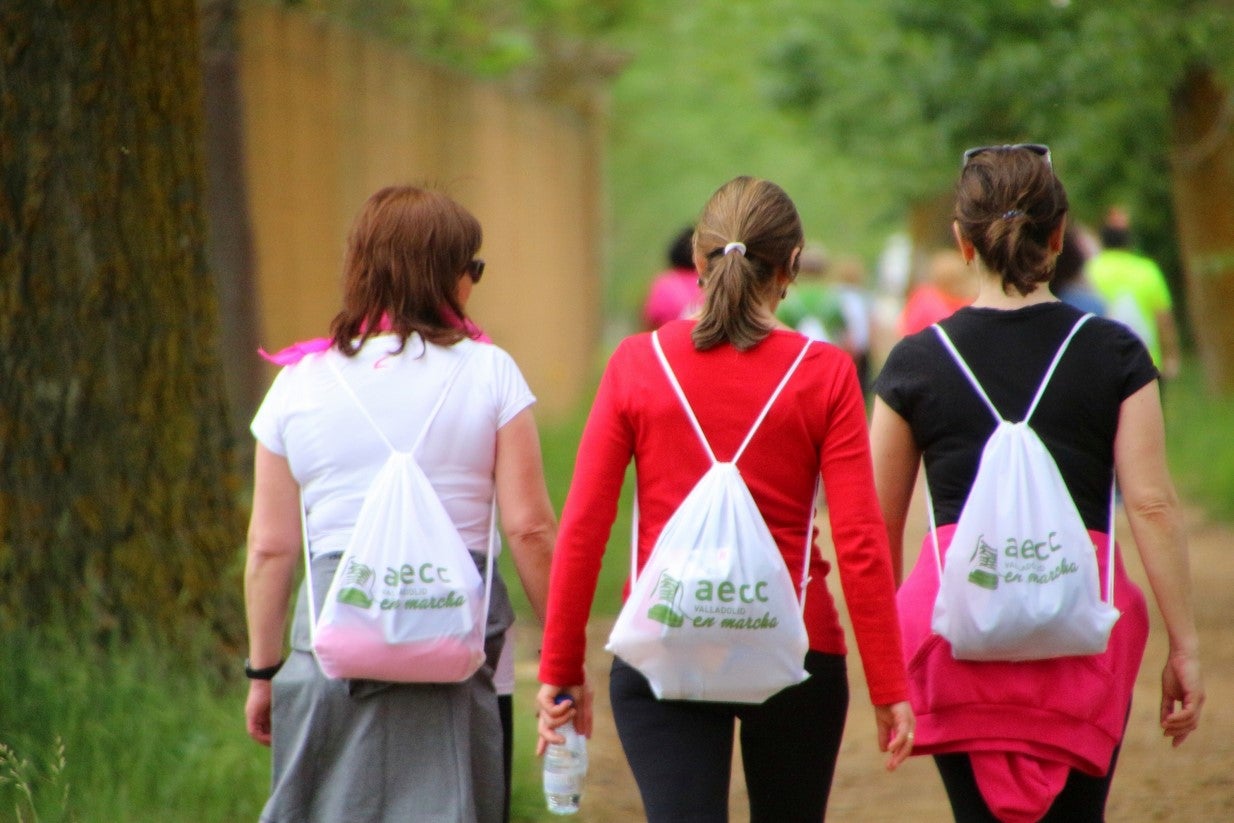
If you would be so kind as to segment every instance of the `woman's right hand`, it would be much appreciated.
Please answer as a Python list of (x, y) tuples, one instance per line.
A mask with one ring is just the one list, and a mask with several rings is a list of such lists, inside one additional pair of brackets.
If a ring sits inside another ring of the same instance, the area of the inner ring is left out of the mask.
[(892, 704), (875, 707), (875, 712), (879, 749), (889, 754), (885, 766), (888, 771), (894, 771), (912, 752), (916, 722), (912, 707), (906, 700)]
[[(538, 724), (537, 756), (542, 756), (550, 743), (561, 743), (565, 740), (555, 729), (572, 719), (577, 732), (589, 738), (592, 732), (592, 699), (593, 691), (589, 683), (578, 686), (564, 687), (548, 684), (542, 684), (536, 698)], [(559, 695), (566, 695), (570, 701), (556, 702)]]
[(1200, 673), (1198, 655), (1192, 652), (1172, 652), (1168, 658), (1162, 674), (1162, 694), (1160, 712), (1160, 720), (1165, 736), (1172, 738), (1172, 745), (1177, 748), (1189, 735), (1198, 728), (1198, 722), (1205, 696)]

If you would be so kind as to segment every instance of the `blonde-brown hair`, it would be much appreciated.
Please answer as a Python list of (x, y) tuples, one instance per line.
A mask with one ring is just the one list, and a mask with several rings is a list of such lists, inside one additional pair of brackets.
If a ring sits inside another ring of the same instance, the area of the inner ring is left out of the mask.
[(466, 336), (462, 323), (465, 314), (457, 299), (458, 280), (482, 244), (482, 229), (475, 217), (445, 194), (412, 186), (392, 186), (373, 193), (361, 209), (348, 237), (343, 270), (343, 307), (330, 324), (333, 345), (348, 356), (354, 355), (368, 338), (387, 329), (400, 337), (399, 352), (414, 331), (430, 342), (449, 346)]
[[(759, 316), (760, 305), (777, 286), (775, 275), (777, 268), (795, 266), (793, 252), (805, 243), (801, 222), (794, 203), (781, 188), (769, 181), (741, 175), (716, 190), (706, 205), (698, 221), (694, 237), (695, 254), (704, 260), (699, 274), (703, 282), (705, 303), (691, 337), (697, 350), (706, 350), (727, 341), (740, 350), (747, 350), (765, 338), (772, 328)], [(723, 253), (728, 243), (741, 243), (746, 247), (744, 253)]]

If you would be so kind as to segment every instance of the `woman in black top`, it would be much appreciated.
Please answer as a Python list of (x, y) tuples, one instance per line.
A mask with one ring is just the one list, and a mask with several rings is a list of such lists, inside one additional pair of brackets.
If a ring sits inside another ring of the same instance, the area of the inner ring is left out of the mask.
[[(1114, 557), (1114, 604), (1121, 613), (1104, 654), (1021, 662), (956, 661), (946, 641), (931, 632), (930, 619), (940, 580), (934, 550), (926, 547), (906, 580), (902, 574), (903, 527), (919, 468), (924, 459), (942, 552), (968, 497), (984, 447), (997, 423), (932, 328), (899, 341), (878, 377), (871, 430), (875, 477), (901, 590), (898, 598), (917, 728), (914, 753), (934, 754), (957, 821), (1100, 821), (1147, 636), (1147, 611), (1142, 593), (1127, 576), (1119, 553)], [(1161, 725), (1176, 746), (1196, 728), (1204, 694), (1200, 679), (1182, 513), (1166, 465), (1157, 373), (1142, 343), (1118, 323), (1092, 317), (1076, 332), (1030, 422), (1050, 452), (1097, 548), (1107, 546), (1111, 519), (1111, 481), (1116, 475), (1131, 530), (1169, 636), (1170, 649), (1163, 675)], [(1033, 145), (983, 147), (966, 152), (957, 191), (954, 229), (961, 254), (981, 278), (977, 300), (940, 323), (1004, 419), (1022, 419), (1056, 351), (1083, 313), (1058, 301), (1047, 288), (1062, 242), (1068, 203), (1045, 146)], [(1108, 572), (1103, 551), (1098, 553), (1103, 582)]]

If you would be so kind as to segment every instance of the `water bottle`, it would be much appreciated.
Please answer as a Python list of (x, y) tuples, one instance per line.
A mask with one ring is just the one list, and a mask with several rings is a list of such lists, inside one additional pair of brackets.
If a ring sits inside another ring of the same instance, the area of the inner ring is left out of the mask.
[[(555, 729), (566, 739), (563, 744), (549, 744), (544, 754), (543, 773), (543, 785), (548, 812), (559, 815), (577, 814), (587, 767), (586, 737), (576, 731), (572, 721)], [(561, 694), (556, 697), (556, 703), (570, 700), (569, 695)]]

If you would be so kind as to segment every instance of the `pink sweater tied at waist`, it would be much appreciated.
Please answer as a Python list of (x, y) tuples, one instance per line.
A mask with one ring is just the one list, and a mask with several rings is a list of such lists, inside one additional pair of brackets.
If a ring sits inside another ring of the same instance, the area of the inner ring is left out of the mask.
[[(1142, 591), (1127, 575), (1120, 548), (1116, 546), (1114, 600), (1121, 615), (1112, 632), (1107, 651), (1100, 655), (1014, 662), (956, 661), (946, 640), (931, 631), (930, 622), (940, 582), (931, 537), (927, 533), (916, 564), (897, 595), (912, 705), (917, 717), (914, 754), (969, 753), (981, 793), (993, 812), (1005, 823), (1033, 823), (1046, 812), (1072, 768), (1094, 776), (1105, 775), (1125, 729), (1133, 687), (1144, 652), (1148, 631), (1147, 607)], [(1103, 582), (1106, 578), (1107, 534), (1091, 530)], [(938, 528), (939, 548), (944, 557), (955, 527), (951, 525)]]

